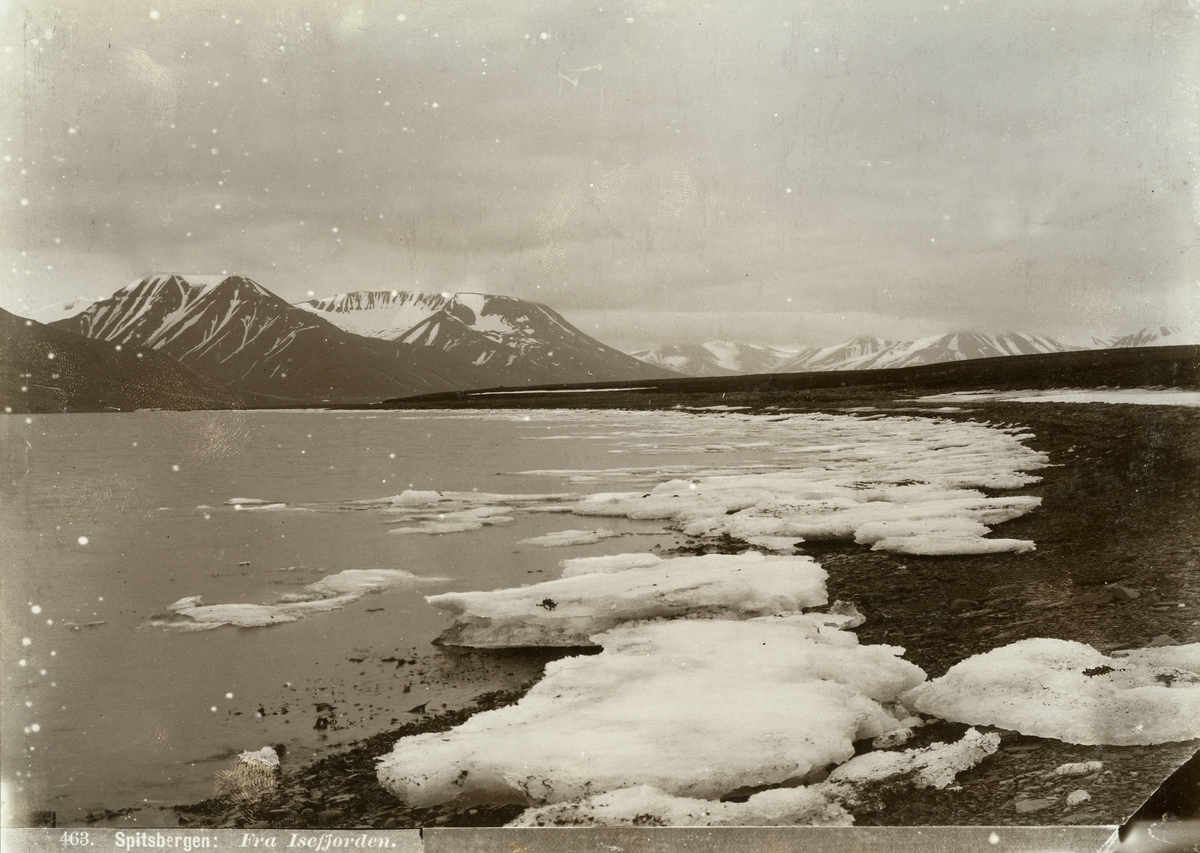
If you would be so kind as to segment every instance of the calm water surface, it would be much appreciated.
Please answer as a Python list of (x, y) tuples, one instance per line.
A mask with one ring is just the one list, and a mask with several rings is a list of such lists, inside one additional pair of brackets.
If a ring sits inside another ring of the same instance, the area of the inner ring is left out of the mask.
[[(767, 442), (729, 443), (725, 417), (608, 412), (365, 413), (311, 411), (0, 416), (3, 589), (2, 783), (10, 820), (28, 810), (56, 810), (60, 826), (82, 822), (88, 811), (139, 806), (129, 820), (145, 825), (170, 825), (168, 806), (210, 796), (214, 777), (240, 751), (278, 742), (290, 747), (284, 765), (415, 718), (408, 710), (428, 701), (430, 710), (463, 705), (479, 693), (536, 676), (539, 666), (514, 654), (455, 654), (429, 644), (450, 622), (423, 602), (423, 595), (452, 590), (491, 589), (556, 577), (561, 558), (648, 549), (675, 541), (657, 523), (551, 514), (520, 515), (509, 525), (446, 535), (387, 535), (387, 518), (374, 510), (347, 511), (337, 503), (395, 495), (407, 489), (526, 493), (602, 490), (565, 473), (519, 474), (534, 469), (609, 469), (620, 466), (666, 466), (757, 461), (772, 454)], [(172, 602), (198, 594), (208, 603), (266, 603), (337, 571), (376, 567), (449, 580), (370, 594), (341, 609), (273, 627), (178, 633), (146, 626)], [(518, 540), (557, 530), (602, 527), (629, 535), (594, 545), (555, 549), (518, 544)], [(240, 512), (223, 502), (236, 497), (261, 498), (304, 508), (273, 512)], [(328, 729), (313, 729), (320, 716), (335, 721)]]

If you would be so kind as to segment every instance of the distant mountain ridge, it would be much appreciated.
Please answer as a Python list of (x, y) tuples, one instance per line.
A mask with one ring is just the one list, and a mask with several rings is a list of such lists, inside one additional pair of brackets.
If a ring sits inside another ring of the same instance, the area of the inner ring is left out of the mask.
[(649, 363), (692, 376), (713, 376), (764, 373), (774, 372), (782, 364), (794, 358), (797, 352), (758, 345), (714, 340), (701, 344), (679, 344), (661, 347), (657, 349), (632, 353), (634, 357)]
[[(284, 404), (363, 403), (438, 391), (536, 383), (601, 381), (664, 377), (674, 374), (643, 363), (584, 334), (546, 306), (507, 297), (478, 294), (430, 294), (395, 291), (364, 291), (293, 305), (241, 275), (187, 275), (164, 273), (145, 277), (49, 326), (117, 346), (141, 346), (169, 356), (199, 374), (238, 392), (264, 396)], [(415, 324), (397, 331), (406, 318)]]
[[(767, 353), (781, 353), (786, 351), (753, 345), (729, 342), (710, 342), (699, 346), (675, 345), (634, 353), (649, 364), (660, 364), (687, 375), (695, 376), (861, 370), (916, 366), (974, 359), (1043, 353), (1080, 351), (1087, 348), (1061, 342), (1050, 337), (1009, 332), (989, 335), (971, 332), (956, 332), (908, 341), (889, 341), (870, 336), (862, 336), (826, 347), (808, 347), (789, 353), (773, 363)], [(1132, 334), (1105, 341), (1094, 339), (1097, 348), (1170, 345), (1176, 341), (1168, 339), (1181, 333), (1177, 327), (1164, 326), (1144, 329)], [(729, 360), (714, 367), (713, 349), (722, 351), (763, 352), (761, 360), (747, 360), (737, 367)]]

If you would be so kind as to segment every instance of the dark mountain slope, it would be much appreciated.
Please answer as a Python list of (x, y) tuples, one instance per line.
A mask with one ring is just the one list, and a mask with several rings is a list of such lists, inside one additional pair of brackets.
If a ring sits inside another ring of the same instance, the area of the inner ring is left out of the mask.
[(195, 409), (224, 409), (270, 404), (268, 400), (237, 392), (201, 376), (168, 356), (140, 346), (116, 346), (24, 319), (0, 309), (0, 405), (6, 411), (26, 413), (132, 410), (140, 408)]

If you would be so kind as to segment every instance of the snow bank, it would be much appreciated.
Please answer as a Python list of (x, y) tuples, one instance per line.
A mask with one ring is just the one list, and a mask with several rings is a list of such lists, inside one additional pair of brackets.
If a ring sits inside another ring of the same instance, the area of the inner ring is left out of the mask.
[(1102, 388), (1098, 389), (1064, 389), (997, 392), (958, 392), (920, 397), (920, 401), (937, 402), (962, 402), (1007, 401), (1029, 403), (1095, 403), (1200, 407), (1200, 392), (1173, 388)]
[(526, 539), (520, 540), (518, 544), (528, 544), (546, 547), (558, 547), (591, 544), (618, 536), (616, 532), (606, 528), (601, 528), (594, 530), (564, 530)]
[(569, 802), (528, 809), (508, 826), (625, 826), (648, 825), (685, 826), (852, 825), (854, 819), (845, 807), (858, 804), (861, 786), (911, 774), (911, 782), (918, 788), (946, 788), (960, 773), (975, 766), (998, 748), (999, 736), (970, 729), (958, 743), (939, 743), (920, 750), (900, 752), (871, 752), (854, 758), (834, 770), (825, 782), (766, 790), (751, 796), (745, 803), (715, 801), (675, 796), (650, 786), (635, 786)]
[(639, 785), (650, 785), (672, 795), (715, 799), (737, 788), (775, 784), (851, 758), (854, 741), (898, 728), (908, 712), (892, 708), (898, 695), (923, 681), (923, 671), (899, 657), (903, 650), (892, 646), (858, 646), (855, 635), (826, 626), (820, 613), (743, 620), (683, 619), (626, 624), (593, 638), (605, 648), (600, 655), (567, 658), (548, 664), (545, 677), (516, 705), (478, 714), (452, 731), (404, 738), (378, 764), (379, 779), (386, 788), (413, 806), (425, 806), (450, 800), (553, 803)]
[(825, 581), (828, 574), (808, 556), (778, 557), (749, 552), (739, 555), (711, 555), (664, 560), (615, 572), (579, 574), (524, 587), (483, 592), (447, 593), (425, 598), (431, 605), (456, 615), (456, 623), (438, 638), (443, 644), (490, 648), (530, 646), (575, 646), (596, 645), (590, 636), (632, 620), (699, 615), (740, 618), (793, 612), (826, 604)]
[(903, 698), (909, 706), (947, 720), (995, 726), (1072, 743), (1124, 745), (1162, 743), (1200, 738), (1200, 643), (1133, 650), (1120, 657), (1108, 657), (1088, 646), (1076, 642), (1040, 638), (1020, 641), (964, 660), (934, 681), (918, 686)]
[(250, 628), (296, 621), (311, 614), (339, 609), (369, 593), (396, 587), (410, 587), (419, 584), (445, 581), (447, 578), (423, 578), (401, 570), (349, 570), (327, 577), (307, 586), (305, 592), (280, 595), (276, 604), (259, 604), (237, 603), (204, 605), (201, 596), (188, 596), (167, 606), (172, 616), (152, 618), (147, 625), (177, 631), (207, 630), (226, 625)]

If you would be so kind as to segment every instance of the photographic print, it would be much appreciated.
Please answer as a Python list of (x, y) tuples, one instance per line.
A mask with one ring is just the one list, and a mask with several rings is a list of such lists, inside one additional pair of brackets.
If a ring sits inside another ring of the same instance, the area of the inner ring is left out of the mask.
[[(0, 340), (3, 826), (55, 828), (57, 846), (91, 846), (92, 831), (123, 846), (163, 846), (148, 830), (260, 832), (477, 829), (438, 845), (558, 844), (536, 828), (593, 827), (596, 845), (674, 828), (742, 827), (744, 844), (768, 845), (763, 827), (883, 828), (1042, 827), (1095, 849), (1200, 747), (1200, 295), (1196, 190), (1198, 8), (1186, 1), (633, 2), (245, 2), (37, 0), (3, 4)], [(1194, 828), (1195, 799), (1160, 793), (1124, 847)]]

